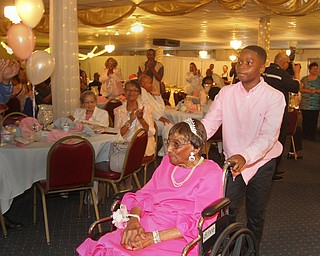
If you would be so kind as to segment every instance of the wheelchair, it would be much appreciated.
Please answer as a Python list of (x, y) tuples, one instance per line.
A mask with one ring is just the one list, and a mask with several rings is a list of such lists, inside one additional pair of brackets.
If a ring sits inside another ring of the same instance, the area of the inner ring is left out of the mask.
[[(183, 256), (187, 256), (189, 251), (195, 246), (198, 245), (199, 256), (259, 256), (258, 247), (254, 234), (241, 223), (238, 222), (234, 223), (229, 223), (229, 208), (230, 200), (227, 198), (222, 198), (213, 202), (203, 210), (201, 216), (198, 221), (198, 236), (193, 241), (186, 245), (181, 254)], [(112, 220), (112, 215), (109, 217), (103, 218), (92, 223), (89, 229), (89, 237), (94, 240), (97, 239), (106, 233), (114, 231), (115, 227), (111, 224)], [(114, 201), (111, 207), (111, 212), (116, 211), (121, 202), (121, 199), (125, 193), (130, 191), (124, 191), (114, 195)], [(226, 187), (226, 181), (229, 168), (235, 164), (231, 162), (226, 162), (223, 168), (224, 172), (223, 182), (224, 184), (224, 190)], [(96, 227), (108, 221), (108, 229), (101, 233), (94, 232)], [(203, 227), (205, 222), (215, 216), (217, 216), (217, 220), (203, 230)]]

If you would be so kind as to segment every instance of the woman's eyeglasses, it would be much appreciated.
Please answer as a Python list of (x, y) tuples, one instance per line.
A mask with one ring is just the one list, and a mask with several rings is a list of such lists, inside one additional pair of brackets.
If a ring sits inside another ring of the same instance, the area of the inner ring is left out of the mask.
[(174, 149), (178, 149), (182, 147), (183, 146), (190, 144), (190, 142), (188, 143), (183, 144), (176, 141), (172, 141), (168, 139), (166, 140), (165, 141), (165, 142), (168, 148), (170, 146)]
[(126, 92), (139, 92), (139, 90), (137, 89), (125, 89)]

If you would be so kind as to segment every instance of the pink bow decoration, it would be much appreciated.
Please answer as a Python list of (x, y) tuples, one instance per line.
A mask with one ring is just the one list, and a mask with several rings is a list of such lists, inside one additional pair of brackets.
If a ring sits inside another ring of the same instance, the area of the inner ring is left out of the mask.
[(19, 128), (20, 128), (24, 137), (29, 137), (35, 135), (36, 131), (35, 128), (38, 129), (36, 128), (40, 129), (41, 125), (39, 124), (38, 120), (32, 117), (26, 117), (21, 120), (19, 124)]
[(64, 137), (72, 135), (70, 132), (62, 131), (64, 130), (55, 129), (51, 131), (48, 134), (47, 139), (46, 137), (47, 142), (55, 142), (60, 139)]

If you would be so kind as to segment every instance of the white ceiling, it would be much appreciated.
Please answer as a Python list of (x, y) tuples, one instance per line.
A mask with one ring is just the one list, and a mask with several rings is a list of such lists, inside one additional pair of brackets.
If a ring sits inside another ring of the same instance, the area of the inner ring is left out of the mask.
[[(244, 45), (257, 44), (257, 40), (259, 23), (259, 18), (269, 16), (271, 23), (271, 40), (270, 47), (273, 49), (284, 49), (291, 45), (296, 45), (298, 49), (320, 49), (320, 12), (315, 12), (306, 16), (296, 17), (281, 16), (266, 12), (249, 0), (243, 9), (235, 11), (228, 11), (220, 7), (215, 1), (205, 7), (191, 13), (181, 16), (159, 16), (144, 12), (143, 10), (137, 8), (133, 15), (141, 15), (138, 20), (144, 24), (144, 31), (139, 34), (126, 35), (126, 32), (130, 30), (130, 25), (135, 21), (135, 17), (131, 16), (124, 21), (113, 26), (104, 28), (98, 28), (86, 26), (79, 23), (79, 44), (81, 49), (91, 49), (94, 45), (103, 46), (109, 43), (115, 44), (117, 52), (136, 51), (154, 47), (152, 44), (152, 39), (157, 38), (166, 38), (180, 40), (180, 48), (164, 48), (170, 50), (208, 50), (231, 49), (229, 42), (233, 35), (242, 40)], [(129, 0), (78, 0), (78, 9), (123, 5), (129, 4), (133, 2)], [(36, 47), (48, 47), (48, 35), (41, 34), (37, 34)], [(14, 5), (14, 0), (1, 0), (0, 7), (3, 11), (3, 6), (8, 5)], [(47, 9), (49, 5), (49, 0), (44, 0)], [(117, 29), (121, 35), (114, 35)], [(5, 39), (5, 35), (1, 35), (0, 39)], [(152, 0), (148, 2), (157, 2)]]

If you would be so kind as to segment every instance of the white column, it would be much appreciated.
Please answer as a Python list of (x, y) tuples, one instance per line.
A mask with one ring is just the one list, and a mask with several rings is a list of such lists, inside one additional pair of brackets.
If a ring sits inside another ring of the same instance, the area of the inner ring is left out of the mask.
[(259, 19), (259, 23), (258, 38), (258, 45), (266, 50), (267, 54), (267, 61), (266, 65), (268, 65), (269, 61), (270, 42), (270, 25), (271, 25), (269, 17), (263, 17)]
[(79, 105), (80, 90), (79, 73), (78, 46), (78, 30), (77, 7), (77, 0), (72, 0), (68, 1), (62, 0), (50, 0), (50, 33), (49, 33), (51, 53), (55, 60), (55, 70), (51, 78), (54, 118), (65, 116), (67, 116), (73, 112)]

